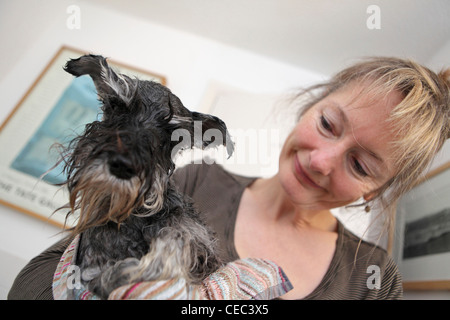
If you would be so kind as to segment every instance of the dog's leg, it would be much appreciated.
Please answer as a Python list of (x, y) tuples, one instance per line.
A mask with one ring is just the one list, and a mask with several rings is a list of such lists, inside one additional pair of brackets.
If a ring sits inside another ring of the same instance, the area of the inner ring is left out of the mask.
[(112, 263), (109, 267), (104, 270), (98, 279), (94, 279), (89, 288), (103, 299), (107, 299), (110, 293), (117, 288), (131, 283), (144, 281), (163, 280), (182, 278), (187, 278), (189, 271), (189, 264), (182, 260), (187, 258), (187, 252), (183, 253), (184, 247), (182, 239), (164, 238), (155, 238), (151, 246), (151, 250), (140, 260), (133, 258), (129, 258)]
[(130, 258), (123, 260), (117, 262), (104, 271), (99, 282), (99, 287), (96, 288), (96, 292), (106, 299), (115, 288), (135, 282), (174, 279), (181, 278), (186, 279), (187, 283), (192, 284), (199, 284), (208, 276), (219, 268), (221, 264), (215, 249), (216, 243), (208, 229), (194, 218), (190, 215), (185, 214), (177, 219), (171, 219), (170, 226), (164, 227), (157, 232), (157, 237), (152, 239), (149, 252), (139, 260), (135, 258)]

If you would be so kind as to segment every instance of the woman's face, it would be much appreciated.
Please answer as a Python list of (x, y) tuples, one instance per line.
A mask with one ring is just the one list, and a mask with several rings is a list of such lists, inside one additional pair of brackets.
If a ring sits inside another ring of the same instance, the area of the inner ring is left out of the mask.
[(400, 93), (393, 92), (383, 98), (377, 99), (371, 99), (363, 94), (359, 95), (362, 87), (356, 83), (343, 88), (331, 94), (313, 106), (305, 113), (287, 139), (280, 154), (279, 173), (281, 184), (295, 205), (313, 209), (329, 209), (349, 204), (364, 196), (369, 200), (372, 192), (384, 184), (395, 174), (395, 159), (391, 158), (391, 143), (393, 136), (387, 121), (390, 110), (402, 100)]

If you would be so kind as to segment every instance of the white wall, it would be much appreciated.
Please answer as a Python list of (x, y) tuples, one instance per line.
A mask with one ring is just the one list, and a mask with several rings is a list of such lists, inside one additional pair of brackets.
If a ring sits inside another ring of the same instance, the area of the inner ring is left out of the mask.
[[(166, 76), (168, 85), (182, 100), (188, 108), (197, 110), (210, 83), (222, 83), (247, 92), (277, 93), (323, 79), (320, 75), (212, 41), (174, 30), (91, 5), (86, 1), (63, 1), (59, 0), (31, 1), (1, 1), (0, 6), (0, 43), (2, 55), (0, 62), (0, 95), (2, 99), (0, 106), (0, 123), (4, 120), (61, 45), (67, 45), (91, 52), (105, 55), (117, 61), (161, 74)], [(59, 229), (41, 221), (0, 205), (0, 298), (5, 298), (13, 279), (26, 262), (60, 238)], [(81, 30), (71, 30), (66, 27), (67, 7), (72, 4), (77, 4), (81, 10)]]
[[(427, 63), (427, 67), (428, 67), (437, 72), (444, 68), (450, 68), (450, 38), (445, 45), (437, 52), (435, 54)], [(435, 168), (449, 161), (450, 161), (450, 141), (447, 140), (443, 147), (441, 151), (436, 157), (431, 167), (431, 168)]]
[[(450, 67), (450, 39), (430, 60), (427, 64), (428, 67), (436, 71), (438, 71), (445, 67)], [(406, 299), (418, 299), (416, 300), (428, 299), (432, 300), (441, 299), (450, 300), (450, 291), (405, 291), (404, 295)], [(436, 157), (432, 165), (431, 164), (431, 169), (438, 167), (446, 162), (450, 161), (450, 141), (447, 141), (440, 153)], [(449, 269), (450, 265), (444, 265), (440, 267)]]
[[(211, 83), (220, 83), (248, 93), (275, 94), (282, 93), (293, 88), (316, 82), (325, 77), (314, 72), (289, 65), (258, 55), (125, 15), (92, 5), (87, 1), (49, 0), (17, 1), (0, 1), (0, 48), (3, 56), (0, 62), (0, 95), (2, 99), (0, 106), (0, 123), (4, 120), (61, 45), (68, 45), (95, 53), (102, 54), (124, 63), (161, 74), (167, 77), (167, 84), (182, 100), (188, 108), (197, 109), (204, 103), (204, 98)], [(10, 285), (22, 266), (30, 259), (60, 238), (59, 229), (41, 221), (0, 205), (0, 298), (5, 298)], [(67, 6), (77, 4), (81, 10), (81, 29), (69, 30), (66, 25), (68, 16), (66, 12)], [(440, 52), (433, 61), (437, 66), (450, 52), (450, 45), (445, 52)], [(441, 161), (450, 159), (450, 148), (446, 148)], [(444, 294), (438, 297), (449, 297)]]

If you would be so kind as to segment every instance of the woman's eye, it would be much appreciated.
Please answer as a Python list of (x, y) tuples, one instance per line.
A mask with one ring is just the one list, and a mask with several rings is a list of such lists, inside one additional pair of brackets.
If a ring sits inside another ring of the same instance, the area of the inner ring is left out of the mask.
[(328, 120), (323, 116), (322, 115), (320, 119), (321, 123), (321, 126), (326, 130), (330, 132), (333, 132), (333, 130), (332, 126)]
[(363, 167), (357, 159), (352, 159), (352, 161), (353, 167), (358, 174), (363, 177), (367, 177), (368, 175), (368, 174), (364, 169)]

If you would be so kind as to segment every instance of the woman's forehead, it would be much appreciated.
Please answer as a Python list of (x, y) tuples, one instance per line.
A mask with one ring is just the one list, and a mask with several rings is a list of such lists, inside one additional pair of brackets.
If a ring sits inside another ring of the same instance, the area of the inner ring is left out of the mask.
[(354, 109), (365, 108), (370, 110), (362, 110), (363, 113), (368, 112), (372, 114), (375, 112), (382, 114), (390, 114), (393, 108), (403, 100), (404, 96), (398, 91), (392, 90), (386, 91), (381, 88), (373, 87), (370, 82), (365, 82), (361, 83), (357, 82), (353, 82), (335, 91), (325, 98), (331, 100), (339, 100), (335, 102), (340, 104), (341, 108), (348, 110)]

